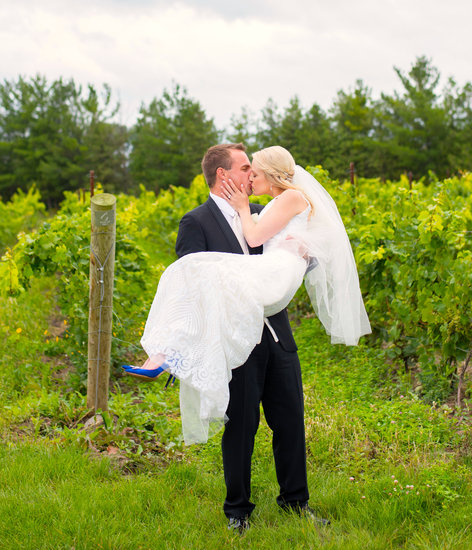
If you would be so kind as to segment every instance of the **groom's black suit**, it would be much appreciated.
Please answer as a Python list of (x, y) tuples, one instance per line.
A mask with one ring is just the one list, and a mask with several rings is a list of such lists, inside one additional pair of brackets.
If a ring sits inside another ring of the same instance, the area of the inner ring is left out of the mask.
[[(230, 400), (227, 412), (228, 418), (222, 440), (223, 462), (227, 494), (223, 509), (228, 517), (238, 517), (249, 516), (255, 506), (250, 501), (251, 460), (255, 438), (260, 418), (260, 403), (262, 402), (266, 419), (273, 432), (273, 450), (280, 491), (277, 501), (281, 506), (292, 506), (303, 505), (308, 501), (302, 383), (297, 349), (288, 320), (287, 310), (268, 318), (280, 342), (275, 341), (268, 328), (264, 328), (261, 343), (257, 345), (244, 365), (232, 371), (233, 376), (230, 385)], [(176, 252), (179, 257), (195, 252), (210, 251), (234, 253), (243, 253), (236, 236), (217, 205), (210, 197), (205, 203), (186, 214), (181, 220), (176, 245)], [(263, 206), (250, 204), (251, 212), (259, 212)], [(251, 254), (262, 253), (262, 247), (248, 249)]]

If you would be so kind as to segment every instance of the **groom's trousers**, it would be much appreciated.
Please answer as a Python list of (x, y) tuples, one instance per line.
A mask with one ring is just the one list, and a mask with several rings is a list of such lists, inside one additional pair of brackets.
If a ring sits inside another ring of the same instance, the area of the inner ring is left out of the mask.
[(300, 365), (296, 351), (285, 351), (279, 343), (275, 341), (267, 327), (264, 327), (261, 343), (256, 346), (246, 363), (232, 372), (232, 379), (230, 383), (230, 399), (227, 411), (228, 418), (222, 440), (223, 464), (227, 493), (224, 505), (224, 511), (227, 517), (238, 517), (249, 516), (255, 507), (250, 500), (251, 490), (251, 460), (254, 447), (254, 441), (260, 418), (260, 402), (262, 404), (266, 420), (273, 433), (273, 451), (277, 478), (280, 488), (280, 493), (276, 500), (280, 506), (300, 506), (306, 503), (309, 497), (307, 484), (303, 394)]

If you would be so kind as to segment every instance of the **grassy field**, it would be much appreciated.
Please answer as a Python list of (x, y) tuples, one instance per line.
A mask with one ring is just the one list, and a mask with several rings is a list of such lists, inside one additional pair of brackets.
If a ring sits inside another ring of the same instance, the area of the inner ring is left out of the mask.
[[(222, 508), (224, 488), (219, 435), (203, 446), (183, 447), (179, 438), (178, 387), (164, 391), (162, 381), (142, 385), (122, 379), (116, 380), (105, 425), (85, 429), (86, 409), (82, 395), (68, 392), (57, 367), (31, 358), (26, 375), (32, 376), (22, 392), (6, 399), (1, 417), (0, 474), (0, 548), (11, 549), (190, 549), (252, 548), (395, 549), (472, 549), (472, 534), (470, 530), (472, 480), (470, 450), (471, 434), (467, 416), (446, 405), (439, 406), (424, 404), (410, 390), (412, 382), (386, 362), (382, 350), (367, 347), (345, 348), (330, 345), (314, 319), (305, 319), (296, 330), (302, 364), (305, 391), (310, 503), (319, 513), (333, 522), (329, 528), (319, 529), (306, 520), (279, 512), (276, 505), (277, 485), (273, 466), (270, 432), (264, 421), (258, 433), (253, 464), (253, 500), (256, 504), (249, 532), (243, 537), (228, 532)], [(19, 345), (15, 360), (26, 365), (27, 349)], [(2, 368), (5, 373), (9, 363), (3, 358)]]

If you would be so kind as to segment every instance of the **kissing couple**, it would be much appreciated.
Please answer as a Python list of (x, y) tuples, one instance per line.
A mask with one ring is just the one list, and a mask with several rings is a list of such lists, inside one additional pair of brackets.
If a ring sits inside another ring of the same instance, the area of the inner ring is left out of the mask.
[[(222, 440), (223, 463), (227, 493), (223, 509), (232, 526), (243, 531), (254, 506), (250, 501), (250, 474), (255, 435), (259, 424), (261, 402), (267, 422), (273, 433), (273, 451), (280, 492), (276, 502), (284, 509), (308, 510), (303, 394), (300, 364), (286, 309), (298, 288), (304, 282), (314, 310), (333, 343), (356, 345), (361, 336), (370, 333), (370, 326), (361, 295), (356, 265), (348, 237), (334, 201), (318, 181), (308, 172), (296, 164), (291, 154), (281, 146), (268, 147), (253, 154), (252, 166), (242, 144), (224, 144), (211, 147), (202, 159), (202, 169), (211, 194), (205, 203), (184, 215), (180, 223), (176, 246), (179, 259), (168, 267), (161, 277), (147, 321), (141, 343), (149, 358), (141, 368), (124, 366), (128, 374), (152, 380), (166, 371), (180, 381), (180, 404), (184, 442), (188, 444), (204, 442), (224, 425)], [(251, 193), (272, 196), (266, 207), (248, 202)]]

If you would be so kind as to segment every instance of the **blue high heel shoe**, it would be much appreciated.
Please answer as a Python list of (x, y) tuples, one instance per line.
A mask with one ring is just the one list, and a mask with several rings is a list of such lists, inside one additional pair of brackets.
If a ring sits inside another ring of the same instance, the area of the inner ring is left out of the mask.
[(158, 377), (170, 366), (164, 363), (160, 366), (155, 369), (144, 369), (136, 367), (129, 365), (123, 365), (122, 367), (126, 372), (132, 376), (143, 379), (150, 380), (156, 379)]

